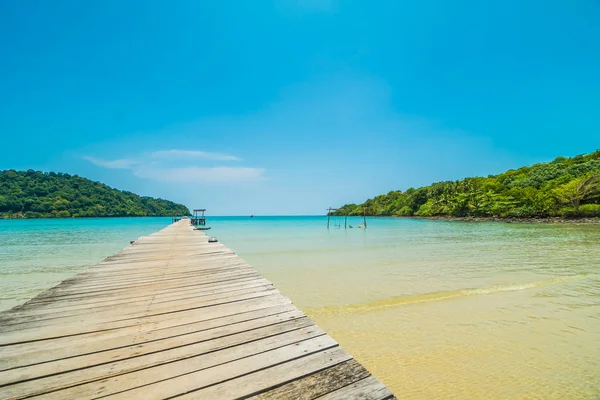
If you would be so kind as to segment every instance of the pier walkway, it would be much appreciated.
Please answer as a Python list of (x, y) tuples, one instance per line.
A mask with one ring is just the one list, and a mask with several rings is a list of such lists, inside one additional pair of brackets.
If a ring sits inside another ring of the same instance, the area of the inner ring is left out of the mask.
[(140, 238), (127, 248), (18, 307), (0, 314), (0, 399), (15, 399), (37, 397), (53, 399), (112, 398), (122, 399), (189, 398), (210, 400), (236, 398), (277, 399), (393, 399), (391, 392), (339, 347), (337, 343), (300, 311), (266, 279), (229, 249), (220, 243), (208, 243), (208, 237), (190, 226), (189, 220), (183, 219), (156, 233)]

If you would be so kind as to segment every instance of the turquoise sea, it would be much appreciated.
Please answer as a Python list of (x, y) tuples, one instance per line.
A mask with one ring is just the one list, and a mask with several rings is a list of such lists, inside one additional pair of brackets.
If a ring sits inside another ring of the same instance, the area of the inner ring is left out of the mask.
[[(399, 396), (411, 399), (449, 398), (526, 399), (598, 399), (600, 392), (600, 225), (513, 224), (473, 222), (453, 222), (382, 218), (369, 218), (367, 229), (344, 229), (343, 218), (332, 219), (330, 230), (326, 230), (327, 217), (208, 217), (209, 235), (216, 237), (254, 266)], [(102, 219), (0, 220), (0, 310), (12, 307), (127, 246), (130, 241), (169, 225), (171, 218), (116, 218)], [(357, 227), (363, 220), (352, 217), (347, 223)]]

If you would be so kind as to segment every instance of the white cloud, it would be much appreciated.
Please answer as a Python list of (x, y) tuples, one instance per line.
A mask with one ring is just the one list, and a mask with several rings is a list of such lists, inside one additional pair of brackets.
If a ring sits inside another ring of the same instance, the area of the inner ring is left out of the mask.
[(89, 156), (84, 156), (81, 158), (90, 162), (95, 165), (106, 168), (113, 169), (130, 169), (134, 166), (139, 164), (141, 162), (129, 159), (105, 160)]
[(217, 166), (202, 166), (194, 165), (193, 160), (201, 159), (205, 161), (241, 161), (241, 158), (232, 155), (191, 150), (181, 150), (171, 149), (142, 154), (136, 159), (126, 159), (106, 160), (86, 155), (81, 158), (103, 168), (116, 169), (126, 169), (131, 171), (133, 175), (141, 178), (164, 182), (225, 182), (233, 183), (258, 181), (264, 179), (264, 168)]
[(227, 154), (210, 152), (201, 151), (195, 150), (184, 150), (172, 149), (170, 150), (162, 150), (151, 153), (151, 157), (158, 159), (180, 159), (184, 158), (189, 159), (199, 158), (200, 159), (220, 161), (241, 161), (242, 159), (236, 156)]
[(261, 168), (239, 167), (206, 167), (188, 166), (190, 167), (170, 168), (142, 167), (133, 169), (134, 175), (141, 178), (152, 179), (165, 182), (249, 182), (263, 180), (265, 170)]

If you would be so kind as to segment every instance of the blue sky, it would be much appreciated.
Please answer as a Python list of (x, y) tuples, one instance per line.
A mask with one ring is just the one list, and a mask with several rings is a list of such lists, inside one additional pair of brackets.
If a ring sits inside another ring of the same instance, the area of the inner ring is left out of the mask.
[(76, 174), (144, 195), (167, 198), (194, 207), (206, 207), (211, 215), (322, 214), (327, 207), (364, 200), (380, 193), (469, 176), (492, 174), (523, 165), (600, 149), (600, 3), (594, 0), (444, 1), (358, 1), (314, 0), (240, 1), (6, 1), (0, 1), (0, 169), (36, 169)]

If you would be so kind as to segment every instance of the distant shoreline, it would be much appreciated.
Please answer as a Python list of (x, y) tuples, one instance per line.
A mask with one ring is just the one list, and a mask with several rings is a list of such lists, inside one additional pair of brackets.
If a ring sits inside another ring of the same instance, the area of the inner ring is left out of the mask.
[[(561, 217), (548, 217), (544, 218), (538, 217), (524, 218), (506, 217), (508, 218), (494, 217), (463, 217), (441, 216), (432, 216), (428, 217), (420, 216), (382, 216), (367, 215), (366, 218), (373, 218), (377, 219), (382, 218), (405, 219), (438, 221), (459, 222), (487, 222), (510, 223), (525, 223), (564, 224), (572, 225), (581, 224), (600, 224), (600, 218), (592, 218), (588, 217), (582, 218), (573, 218), (569, 219)], [(14, 216), (8, 216), (0, 215), (0, 220), (43, 220), (66, 219), (70, 220), (79, 219), (103, 219), (126, 218), (173, 218), (170, 215), (127, 216), (129, 215), (119, 216), (96, 216), (74, 217), (36, 217)], [(280, 216), (262, 216), (265, 217), (321, 217), (325, 218), (328, 216), (316, 215), (282, 215)], [(247, 217), (244, 215), (238, 216), (214, 216), (211, 218), (232, 217)], [(335, 215), (335, 217), (343, 217), (343, 215)], [(363, 217), (354, 215), (349, 217)]]
[[(600, 218), (578, 218), (568, 219), (560, 217), (548, 217), (544, 218), (538, 217), (524, 218), (506, 217), (508, 218), (494, 217), (462, 217), (440, 216), (423, 217), (419, 216), (388, 216), (392, 218), (407, 219), (434, 220), (456, 222), (489, 222), (512, 223), (534, 223), (557, 224), (600, 224)], [(376, 218), (378, 217), (372, 216), (369, 218)]]
[(95, 219), (100, 218), (104, 219), (115, 218), (172, 218), (172, 215), (148, 215), (142, 216), (134, 215), (112, 216), (80, 216), (76, 217), (42, 216), (36, 217), (14, 216), (8, 216), (0, 215), (0, 220), (37, 220), (44, 219), (42, 220), (59, 219), (66, 219), (70, 220), (77, 219)]

